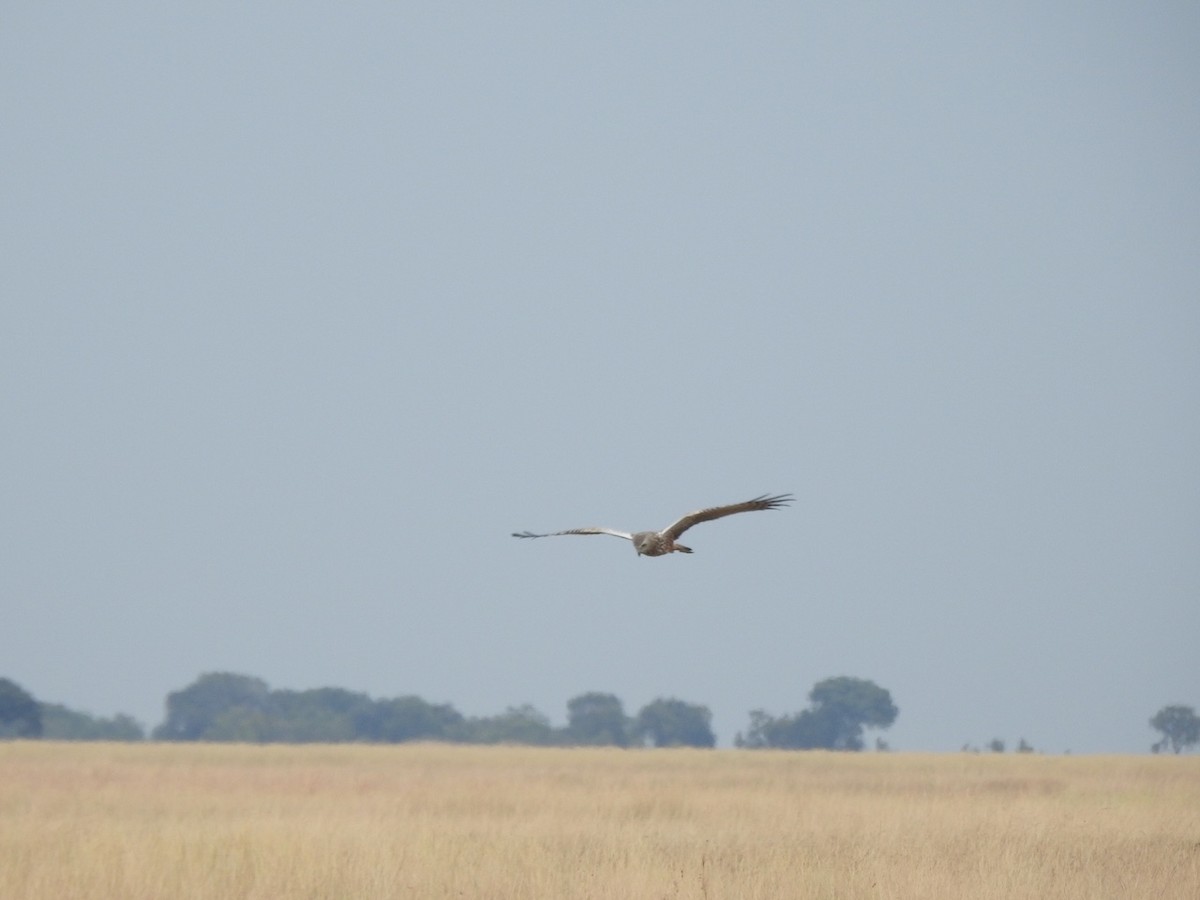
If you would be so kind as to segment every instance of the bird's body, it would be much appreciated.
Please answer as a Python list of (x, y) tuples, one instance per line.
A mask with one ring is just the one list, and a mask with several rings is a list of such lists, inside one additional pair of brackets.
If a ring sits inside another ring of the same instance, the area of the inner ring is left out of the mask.
[(793, 502), (792, 494), (774, 496), (764, 495), (748, 501), (724, 506), (706, 508), (683, 516), (661, 531), (647, 531), (631, 533), (603, 527), (586, 527), (544, 534), (537, 534), (530, 532), (512, 533), (515, 538), (535, 538), (564, 535), (583, 535), (606, 534), (630, 540), (639, 556), (661, 556), (676, 552), (692, 554), (693, 550), (676, 542), (685, 531), (697, 524), (737, 513), (761, 510), (776, 509)]

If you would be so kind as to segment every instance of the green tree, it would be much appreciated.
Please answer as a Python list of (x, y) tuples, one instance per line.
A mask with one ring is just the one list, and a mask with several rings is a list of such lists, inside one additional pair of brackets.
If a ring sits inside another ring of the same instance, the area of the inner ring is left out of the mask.
[[(154, 731), (153, 736), (160, 740), (260, 740), (264, 730), (270, 703), (270, 692), (266, 683), (258, 678), (225, 672), (203, 674), (191, 685), (168, 695), (166, 703), (167, 717)], [(248, 724), (252, 719), (255, 726), (241, 733), (231, 726), (234, 721)]]
[(764, 749), (772, 746), (770, 731), (775, 721), (764, 709), (754, 709), (749, 712), (750, 721), (746, 732), (737, 732), (734, 739), (735, 747), (749, 749)]
[(268, 743), (278, 741), (277, 732), (277, 722), (272, 716), (268, 709), (250, 705), (234, 705), (220, 712), (208, 723), (200, 740), (218, 742), (245, 743)]
[(505, 743), (546, 746), (558, 743), (558, 737), (548, 718), (534, 707), (527, 704), (517, 707), (510, 707), (503, 713), (497, 716), (473, 718), (467, 721), (463, 730), (464, 739), (470, 743), (492, 744)]
[(1178, 755), (1182, 750), (1200, 743), (1200, 719), (1191, 706), (1174, 705), (1162, 708), (1150, 720), (1151, 727), (1163, 734), (1162, 740), (1152, 745), (1152, 752), (1157, 753), (1169, 748)]
[(296, 743), (315, 742), (332, 743), (353, 741), (359, 738), (358, 722), (369, 713), (374, 702), (365, 694), (334, 687), (323, 687), (303, 691), (275, 690), (270, 693), (270, 740)]
[(869, 680), (842, 676), (827, 679), (815, 685), (809, 695), (814, 712), (828, 717), (833, 740), (832, 749), (862, 750), (862, 732), (864, 727), (884, 729), (892, 725), (898, 713), (889, 692)]
[(16, 683), (6, 678), (0, 678), (0, 738), (36, 738), (42, 736), (43, 730), (41, 707), (34, 697)]
[(41, 707), (43, 726), (43, 737), (55, 740), (98, 741), (141, 741), (145, 736), (142, 725), (129, 715), (119, 714), (111, 718), (101, 718), (57, 704), (43, 703)]
[(686, 746), (712, 748), (717, 741), (711, 727), (711, 712), (707, 707), (688, 703), (674, 698), (659, 698), (644, 706), (635, 717), (632, 727), (633, 737), (640, 743), (648, 743), (655, 747)]
[(589, 692), (575, 697), (568, 701), (568, 722), (565, 735), (569, 743), (581, 745), (614, 745), (624, 747), (628, 745), (629, 724), (620, 700), (615, 695), (596, 692)]
[(739, 733), (735, 742), (739, 747), (760, 748), (859, 750), (863, 748), (862, 734), (864, 727), (883, 728), (890, 726), (899, 713), (888, 692), (868, 680), (846, 677), (837, 677), (818, 682), (809, 693), (810, 707), (795, 714), (774, 718), (761, 709), (750, 712), (750, 725), (745, 735)]
[(776, 718), (759, 709), (751, 712), (751, 724), (744, 738), (740, 733), (735, 741), (738, 746), (752, 748), (807, 749), (861, 749), (855, 748), (838, 747), (837, 721), (829, 711), (810, 708), (791, 715), (786, 715)]
[(376, 700), (370, 707), (357, 717), (356, 732), (364, 740), (392, 743), (419, 740), (454, 740), (460, 737), (465, 721), (463, 716), (449, 704), (433, 705), (416, 696), (404, 696), (396, 698)]

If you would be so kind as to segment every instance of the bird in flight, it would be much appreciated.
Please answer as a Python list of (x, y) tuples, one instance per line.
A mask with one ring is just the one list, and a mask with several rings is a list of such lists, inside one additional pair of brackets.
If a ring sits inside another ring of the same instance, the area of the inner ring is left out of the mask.
[(631, 533), (603, 527), (585, 527), (543, 534), (537, 534), (527, 531), (511, 535), (520, 538), (537, 538), (562, 535), (583, 535), (606, 534), (630, 540), (639, 556), (662, 556), (673, 552), (692, 553), (692, 549), (675, 542), (681, 535), (695, 525), (738, 513), (761, 510), (777, 509), (793, 502), (792, 494), (764, 495), (739, 503), (702, 509), (683, 516), (661, 531), (648, 531)]

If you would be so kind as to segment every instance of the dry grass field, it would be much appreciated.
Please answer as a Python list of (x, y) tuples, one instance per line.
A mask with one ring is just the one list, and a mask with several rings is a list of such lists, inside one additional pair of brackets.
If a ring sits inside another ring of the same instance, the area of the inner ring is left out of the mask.
[(1143, 898), (1200, 898), (1200, 758), (788, 753), (756, 751), (557, 749), (445, 746), (263, 746), (0, 742), (0, 897), (105, 900), (216, 898), (711, 898)]

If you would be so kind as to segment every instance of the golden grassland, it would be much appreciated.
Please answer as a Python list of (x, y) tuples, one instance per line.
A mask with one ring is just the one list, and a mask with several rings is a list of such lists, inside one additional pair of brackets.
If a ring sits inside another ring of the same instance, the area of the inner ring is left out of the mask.
[(810, 898), (1188, 898), (1200, 898), (1200, 758), (798, 753), (755, 751), (570, 749), (426, 745), (269, 746), (0, 742), (0, 897), (111, 900), (215, 898)]

